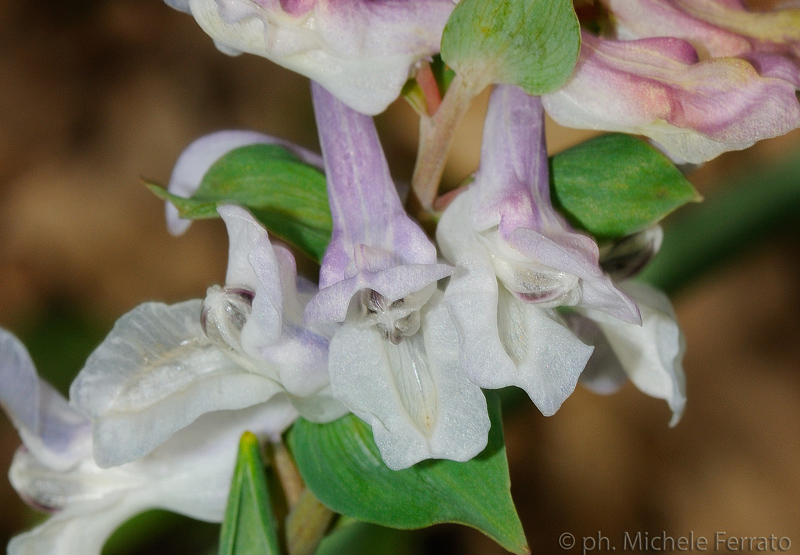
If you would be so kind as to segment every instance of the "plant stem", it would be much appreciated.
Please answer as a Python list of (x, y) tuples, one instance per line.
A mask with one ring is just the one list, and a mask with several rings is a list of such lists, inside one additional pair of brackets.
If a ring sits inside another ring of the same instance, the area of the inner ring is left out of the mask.
[(272, 442), (272, 461), (284, 492), (290, 510), (297, 504), (305, 488), (304, 483), (285, 444), (279, 439)]
[(484, 87), (483, 82), (479, 88), (465, 80), (462, 75), (456, 74), (439, 107), (433, 115), (420, 117), (420, 136), (416, 163), (412, 179), (412, 193), (422, 211), (431, 211), (438, 192), (440, 182), (451, 143), (458, 123), (477, 95)]
[(335, 514), (318, 500), (307, 487), (302, 493), (298, 501), (286, 518), (286, 536), (289, 555), (312, 555), (330, 527)]

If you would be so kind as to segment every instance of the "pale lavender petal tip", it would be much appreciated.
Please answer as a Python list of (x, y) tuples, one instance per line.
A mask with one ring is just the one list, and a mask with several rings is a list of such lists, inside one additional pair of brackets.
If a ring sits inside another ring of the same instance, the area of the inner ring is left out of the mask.
[(436, 263), (436, 249), (423, 231), (404, 211), (390, 174), (372, 118), (351, 109), (318, 84), (312, 83), (314, 105), (325, 164), (329, 199), (333, 222), (332, 238), (322, 262), (320, 274), (320, 292), (309, 304), (306, 314), (307, 321), (343, 321), (353, 294), (363, 289), (372, 289), (395, 301), (450, 274), (449, 266)]
[(28, 352), (19, 340), (7, 331), (0, 329), (0, 403), (18, 430), (25, 445), (42, 463), (51, 468), (67, 468), (89, 451), (91, 432), (89, 420), (85, 415), (69, 406), (61, 394), (39, 378)]

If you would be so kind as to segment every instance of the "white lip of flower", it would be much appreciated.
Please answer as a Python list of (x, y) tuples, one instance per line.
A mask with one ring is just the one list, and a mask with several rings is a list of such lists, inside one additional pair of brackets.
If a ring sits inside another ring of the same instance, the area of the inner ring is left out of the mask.
[(485, 247), (495, 273), (506, 289), (522, 301), (535, 303), (542, 308), (553, 308), (559, 306), (575, 306), (581, 299), (580, 279), (575, 275), (546, 266), (517, 253), (500, 236), (496, 228), (490, 232), (476, 234)]
[(373, 289), (363, 289), (350, 301), (357, 306), (357, 316), (360, 323), (365, 327), (374, 326), (384, 339), (397, 346), (406, 338), (415, 335), (420, 327), (420, 310), (431, 297), (436, 290), (436, 283), (431, 283), (419, 291), (414, 292), (400, 299), (392, 301)]
[(645, 284), (632, 281), (625, 281), (618, 285), (636, 300), (641, 309), (643, 320), (642, 327), (626, 323), (595, 310), (579, 308), (575, 314), (570, 315), (570, 324), (579, 336), (597, 346), (595, 352), (597, 356), (590, 358), (585, 370), (580, 379), (589, 389), (605, 394), (614, 392), (630, 379), (638, 389), (650, 396), (666, 400), (672, 412), (671, 427), (676, 425), (682, 416), (686, 402), (686, 383), (682, 362), (686, 347), (685, 340), (668, 297), (662, 292)]

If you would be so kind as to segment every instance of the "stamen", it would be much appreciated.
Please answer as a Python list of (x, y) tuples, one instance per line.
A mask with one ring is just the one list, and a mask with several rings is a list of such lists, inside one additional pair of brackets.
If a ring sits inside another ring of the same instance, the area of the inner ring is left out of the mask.
[(361, 290), (358, 297), (359, 311), (359, 318), (363, 324), (375, 327), (384, 339), (398, 346), (405, 338), (413, 336), (420, 329), (420, 317), (419, 310), (435, 291), (436, 283), (427, 285), (423, 290), (411, 294), (406, 297), (392, 301), (377, 291), (370, 289)]
[(511, 261), (494, 253), (490, 253), (491, 261), (497, 276), (506, 289), (524, 302), (536, 303), (545, 308), (575, 305), (580, 299), (579, 277), (543, 265), (531, 262), (526, 263)]
[(201, 324), (208, 339), (221, 351), (237, 359), (244, 354), (241, 344), (241, 332), (252, 311), (252, 304), (255, 294), (251, 291), (239, 288), (222, 288), (218, 286), (213, 286), (208, 289), (201, 311)]

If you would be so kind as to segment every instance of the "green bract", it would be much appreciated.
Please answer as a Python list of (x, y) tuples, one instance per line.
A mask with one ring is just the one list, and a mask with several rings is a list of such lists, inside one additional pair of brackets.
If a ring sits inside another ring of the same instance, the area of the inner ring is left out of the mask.
[(573, 224), (600, 238), (618, 238), (634, 233), (652, 225), (683, 204), (700, 199), (699, 195), (678, 169), (659, 151), (643, 141), (625, 134), (608, 134), (587, 141), (550, 158), (552, 187), (555, 201)]
[(173, 195), (154, 185), (147, 185), (156, 195), (173, 203), (177, 208), (181, 217), (195, 219), (218, 217), (216, 209), (219, 204), (236, 204), (247, 208), (273, 233), (315, 260), (320, 261), (330, 238), (331, 222), (324, 173), (314, 167), (307, 165), (282, 146), (267, 144), (255, 144), (232, 150), (211, 166), (194, 195), (189, 199)]
[(263, 465), (256, 436), (246, 431), (241, 438), (238, 457), (233, 477), (224, 520), (220, 534), (220, 555), (280, 555), (279, 543)]
[(577, 60), (580, 48), (580, 30), (571, 0), (462, 0), (454, 10), (444, 30), (441, 52), (443, 60), (470, 82), (477, 91), (492, 82), (519, 86), (531, 95), (540, 95), (560, 87), (569, 77)]
[(352, 414), (329, 424), (315, 424), (299, 419), (290, 433), (289, 439), (296, 462), (306, 484), (321, 501), (336, 512), (361, 520), (394, 528), (409, 529), (426, 527), (437, 523), (452, 522), (473, 526), (513, 553), (529, 553), (525, 537), (509, 491), (510, 484), (501, 423), (500, 404), (494, 395), (487, 395), (492, 425), (487, 448), (473, 460), (462, 463), (445, 460), (424, 461), (407, 469), (392, 471), (383, 463), (369, 426)]

